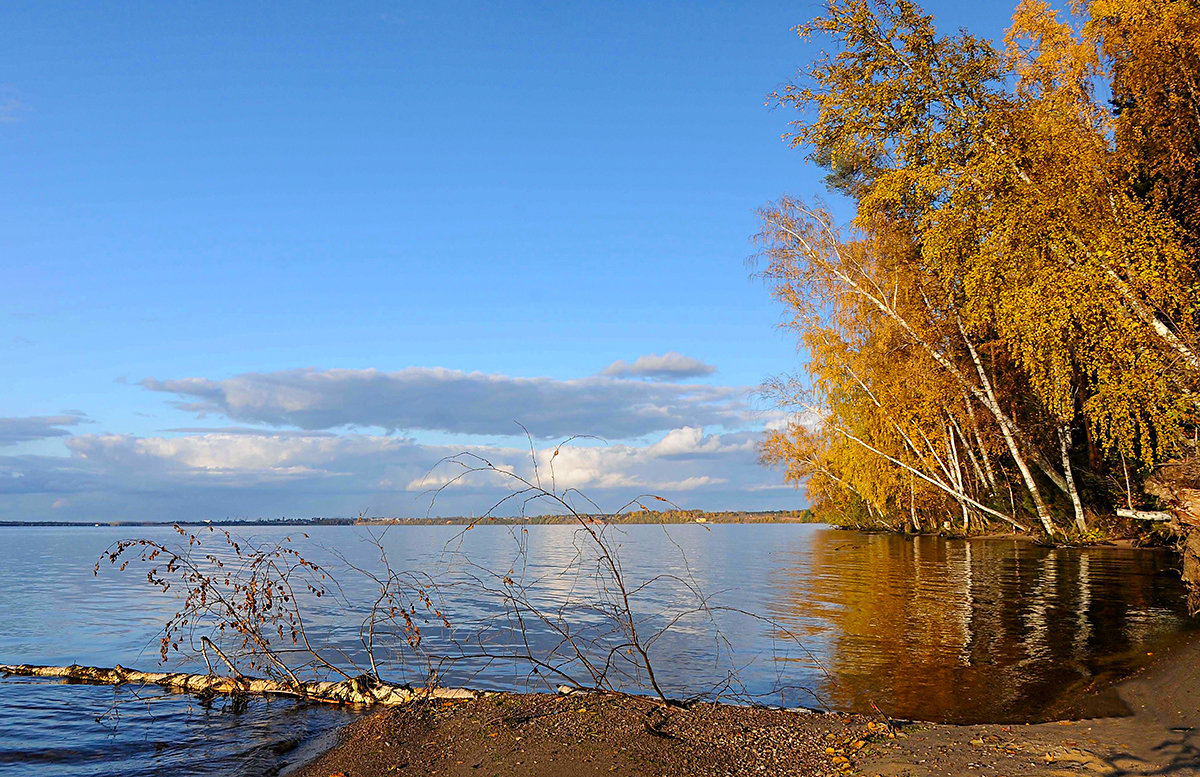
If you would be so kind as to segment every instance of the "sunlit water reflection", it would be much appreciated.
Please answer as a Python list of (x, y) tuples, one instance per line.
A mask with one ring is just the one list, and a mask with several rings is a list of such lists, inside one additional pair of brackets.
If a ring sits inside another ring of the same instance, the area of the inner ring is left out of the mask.
[[(1011, 540), (963, 541), (859, 534), (803, 525), (690, 526), (629, 526), (611, 535), (631, 584), (664, 574), (676, 576), (640, 591), (633, 601), (648, 633), (689, 605), (678, 580), (692, 581), (713, 598), (719, 634), (700, 613), (686, 616), (650, 652), (661, 682), (671, 694), (735, 693), (773, 702), (859, 711), (876, 704), (893, 716), (950, 721), (1039, 719), (1068, 711), (1084, 685), (1130, 671), (1164, 643), (1191, 630), (1170, 554), (1115, 548), (1050, 550)], [(158, 691), (107, 688), (11, 678), (0, 682), (0, 775), (267, 774), (301, 758), (355, 713), (280, 700), (256, 701), (243, 710)], [(145, 585), (144, 572), (91, 571), (96, 558), (116, 539), (129, 536), (173, 537), (167, 528), (0, 528), (0, 663), (89, 664), (156, 668), (159, 628), (176, 603)], [(561, 574), (577, 560), (576, 530), (562, 526), (518, 527), (394, 527), (381, 537), (393, 567), (431, 572), (446, 586), (444, 604), (460, 642), (497, 614), (499, 601), (478, 588), (479, 569), (467, 569), (463, 559), (504, 575), (518, 559), (517, 543), (525, 543), (527, 566), (519, 569), (538, 602), (588, 601), (589, 575)], [(364, 577), (342, 574), (343, 595), (311, 602), (311, 628), (316, 637), (362, 663), (361, 618), (373, 592)], [(322, 527), (290, 532), (302, 550), (321, 564), (371, 566), (379, 554), (360, 527)], [(544, 688), (548, 681), (524, 665), (476, 660), (441, 665), (441, 682), (495, 688)], [(285, 530), (251, 527), (236, 532), (274, 542)], [(428, 644), (445, 653), (451, 634), (431, 628)], [(578, 617), (598, 628), (595, 612), (579, 606)], [(534, 647), (549, 644), (546, 630), (533, 628)], [(409, 663), (405, 680), (420, 681), (421, 666)], [(775, 624), (736, 613), (734, 609), (769, 617)]]

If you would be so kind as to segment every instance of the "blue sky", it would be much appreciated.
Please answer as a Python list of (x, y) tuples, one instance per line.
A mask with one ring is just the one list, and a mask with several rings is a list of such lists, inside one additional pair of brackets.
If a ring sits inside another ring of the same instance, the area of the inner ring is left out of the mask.
[[(781, 313), (746, 269), (757, 207), (783, 194), (820, 195), (822, 174), (779, 140), (792, 116), (765, 106), (765, 97), (818, 51), (790, 31), (816, 8), (806, 3), (557, 3), (157, 4), (16, 2), (0, 8), (0, 380), (0, 519), (222, 518), (233, 515), (424, 514), (429, 500), (417, 483), (441, 456), (468, 447), (521, 470), (524, 441), (510, 433), (522, 421), (545, 450), (567, 433), (598, 434), (562, 466), (565, 480), (610, 506), (642, 490), (659, 492), (688, 507), (760, 509), (802, 507), (804, 497), (755, 463), (754, 442), (782, 417), (751, 396), (759, 381), (799, 364), (793, 341), (775, 328)], [(945, 29), (961, 26), (997, 38), (1011, 10), (1006, 5), (938, 2), (928, 6)], [(447, 490), (433, 512), (479, 512), (499, 492), (482, 480)]]

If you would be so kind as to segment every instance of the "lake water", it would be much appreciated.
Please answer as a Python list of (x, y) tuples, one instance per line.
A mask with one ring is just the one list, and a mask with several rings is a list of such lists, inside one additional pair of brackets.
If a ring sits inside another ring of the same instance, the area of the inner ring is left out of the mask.
[[(670, 624), (649, 650), (656, 677), (669, 694), (864, 711), (873, 703), (895, 717), (961, 722), (1037, 720), (1070, 712), (1084, 689), (1130, 672), (1166, 643), (1187, 637), (1195, 625), (1185, 615), (1183, 590), (1171, 554), (1118, 548), (1050, 549), (1010, 540), (960, 541), (845, 532), (814, 525), (611, 526), (606, 536), (618, 553), (642, 633), (649, 635)], [(378, 572), (381, 545), (393, 569), (429, 573), (439, 585), (435, 604), (451, 622), (451, 629), (426, 621), (423, 641), (443, 684), (500, 689), (544, 688), (558, 681), (524, 663), (486, 658), (521, 647), (504, 614), (504, 578), (514, 579), (531, 603), (553, 617), (525, 624), (531, 652), (546, 656), (560, 640), (552, 627), (560, 613), (581, 638), (612, 645), (597, 583), (594, 550), (573, 526), (392, 527), (374, 542), (363, 527), (288, 529), (241, 527), (235, 533), (269, 545), (290, 534), (304, 555), (336, 572), (341, 589), (303, 603), (310, 638), (345, 661), (366, 666), (361, 625), (375, 595), (374, 583), (345, 565)], [(303, 759), (358, 712), (280, 700), (254, 700), (243, 709), (153, 689), (111, 688), (16, 677), (0, 680), (0, 775), (272, 774)], [(0, 528), (0, 663), (122, 665), (156, 671), (162, 623), (176, 610), (176, 601), (147, 585), (144, 568), (91, 570), (104, 549), (125, 536), (180, 539), (166, 528)], [(420, 683), (431, 665), (403, 652), (382, 668), (389, 678)], [(229, 548), (203, 532), (204, 552), (229, 561)], [(632, 668), (614, 667), (629, 688), (638, 680)], [(704, 593), (706, 609), (695, 611), (696, 592)]]

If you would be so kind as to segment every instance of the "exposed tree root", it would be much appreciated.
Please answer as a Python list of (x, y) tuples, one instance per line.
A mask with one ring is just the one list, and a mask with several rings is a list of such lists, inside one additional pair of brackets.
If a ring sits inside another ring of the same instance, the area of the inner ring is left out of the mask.
[(1177, 519), (1166, 526), (1177, 538), (1182, 558), (1182, 578), (1188, 588), (1188, 604), (1190, 612), (1194, 615), (1200, 614), (1200, 456), (1194, 456), (1161, 466), (1145, 483), (1145, 490), (1165, 504)]
[(301, 682), (297, 684), (243, 676), (235, 677), (217, 675), (136, 671), (118, 665), (112, 668), (82, 666), (0, 665), (0, 674), (12, 675), (65, 678), (73, 681), (109, 685), (134, 684), (156, 685), (173, 690), (205, 696), (234, 696), (271, 695), (286, 696), (318, 702), (372, 706), (398, 706), (422, 699), (468, 699), (480, 697), (483, 693), (466, 689), (442, 688), (418, 688), (381, 682), (367, 675), (339, 682)]

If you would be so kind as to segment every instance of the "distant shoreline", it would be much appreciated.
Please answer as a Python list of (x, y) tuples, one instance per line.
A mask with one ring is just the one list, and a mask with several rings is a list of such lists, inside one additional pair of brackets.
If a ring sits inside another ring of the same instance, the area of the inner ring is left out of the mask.
[(366, 526), (414, 526), (487, 524), (510, 525), (561, 525), (578, 523), (580, 517), (588, 522), (620, 524), (677, 524), (817, 523), (811, 511), (804, 509), (775, 511), (725, 511), (713, 512), (689, 510), (641, 511), (612, 515), (593, 514), (577, 516), (550, 515), (519, 517), (480, 517), (470, 516), (403, 518), (396, 517), (316, 518), (294, 519), (239, 519), (172, 521), (0, 521), (0, 527), (34, 528), (39, 527), (109, 528), (118, 527), (166, 527), (177, 526), (200, 527), (233, 527), (252, 526), (275, 527)]

